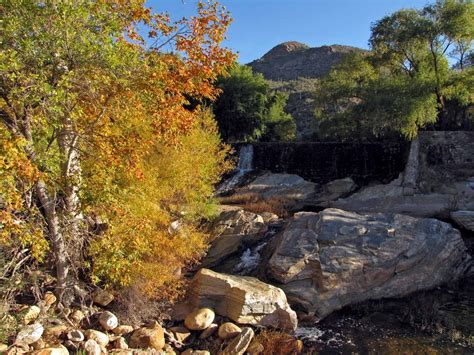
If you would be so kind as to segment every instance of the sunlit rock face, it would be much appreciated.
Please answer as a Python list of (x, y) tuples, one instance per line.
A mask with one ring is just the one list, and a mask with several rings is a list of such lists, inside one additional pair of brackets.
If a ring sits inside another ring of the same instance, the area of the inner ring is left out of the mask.
[(319, 213), (298, 212), (289, 222), (279, 237), (279, 241), (267, 265), (269, 277), (277, 282), (286, 293), (290, 303), (297, 308), (316, 315), (320, 319), (343, 306), (367, 300), (403, 296), (418, 290), (430, 289), (439, 285), (462, 277), (472, 265), (472, 261), (458, 231), (448, 224), (434, 219), (416, 218), (398, 214), (359, 214), (336, 209), (327, 209)]
[(186, 299), (186, 303), (194, 308), (206, 307), (212, 309), (221, 316), (227, 317), (240, 324), (248, 324), (287, 330), (294, 330), (297, 325), (296, 313), (289, 307), (285, 294), (281, 289), (263, 282), (255, 278), (218, 273), (207, 269), (201, 269), (194, 277), (189, 286)]

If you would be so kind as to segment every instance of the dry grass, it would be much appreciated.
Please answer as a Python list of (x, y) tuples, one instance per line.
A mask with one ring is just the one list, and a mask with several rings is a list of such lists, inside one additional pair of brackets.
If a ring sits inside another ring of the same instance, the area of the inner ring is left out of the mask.
[(292, 204), (292, 201), (286, 198), (282, 197), (275, 197), (266, 200), (262, 199), (260, 194), (256, 193), (252, 193), (247, 193), (237, 194), (220, 198), (220, 204), (232, 205), (236, 205), (240, 206), (246, 210), (255, 213), (259, 214), (265, 212), (270, 212), (275, 214), (281, 217), (287, 217), (289, 213), (290, 208)]
[(303, 350), (303, 345), (301, 341), (288, 334), (283, 332), (267, 330), (264, 330), (255, 337), (255, 341), (256, 341), (262, 345), (264, 350), (263, 354), (285, 355), (292, 354), (300, 354)]

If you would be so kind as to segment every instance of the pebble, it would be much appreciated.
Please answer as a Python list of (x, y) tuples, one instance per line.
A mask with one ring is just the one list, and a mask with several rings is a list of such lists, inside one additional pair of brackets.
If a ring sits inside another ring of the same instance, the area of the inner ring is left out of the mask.
[(241, 328), (234, 324), (230, 322), (226, 322), (219, 326), (218, 333), (219, 338), (224, 339), (224, 340), (231, 339), (237, 336), (242, 331)]
[(106, 331), (111, 330), (117, 327), (119, 323), (117, 317), (112, 313), (108, 311), (105, 311), (100, 314), (99, 318), (99, 322), (101, 325)]
[(203, 330), (209, 327), (213, 322), (215, 318), (215, 314), (214, 311), (208, 308), (202, 308), (194, 311), (189, 314), (185, 319), (184, 323), (187, 328), (191, 330)]

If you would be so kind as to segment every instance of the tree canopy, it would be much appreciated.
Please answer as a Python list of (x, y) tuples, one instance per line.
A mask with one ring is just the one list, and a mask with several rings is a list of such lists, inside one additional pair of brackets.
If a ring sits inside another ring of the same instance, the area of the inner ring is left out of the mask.
[[(228, 166), (224, 159), (227, 148), (221, 145), (211, 113), (199, 106), (190, 109), (187, 105), (190, 98), (214, 100), (217, 93), (213, 83), (234, 60), (234, 55), (220, 45), (230, 21), (228, 13), (213, 1), (198, 4), (197, 15), (172, 23), (167, 14), (154, 13), (144, 6), (144, 1), (88, 1), (66, 2), (30, 0), (4, 0), (0, 7), (0, 150), (0, 243), (5, 247), (28, 247), (37, 262), (52, 262), (57, 279), (57, 294), (64, 300), (72, 297), (81, 271), (95, 281), (121, 286), (139, 282), (156, 294), (162, 285), (173, 283), (175, 270), (195, 260), (205, 249), (205, 236), (197, 228), (196, 221), (212, 211), (212, 187)], [(175, 53), (163, 52), (164, 45), (173, 45)], [(178, 220), (180, 228), (171, 231), (170, 224)], [(102, 223), (108, 227), (99, 233), (96, 227)], [(147, 38), (140, 36), (144, 29), (149, 32)]]
[(271, 91), (269, 85), (261, 74), (254, 74), (250, 67), (235, 64), (227, 76), (221, 76), (216, 83), (222, 92), (213, 105), (214, 112), (219, 125), (219, 129), (224, 140), (229, 141), (281, 140), (285, 141), (295, 139), (296, 126), (291, 115), (284, 112), (287, 96), (283, 93)]
[(450, 106), (463, 107), (464, 111), (461, 120), (467, 120), (469, 107), (473, 102), (474, 87), (472, 86), (473, 68), (469, 63), (472, 53), (472, 43), (474, 39), (474, 8), (471, 0), (441, 0), (420, 10), (406, 9), (385, 17), (373, 24), (370, 42), (372, 52), (365, 54), (354, 54), (348, 57), (323, 80), (317, 93), (318, 106), (317, 115), (323, 135), (336, 135), (347, 138), (373, 137), (393, 133), (400, 133), (409, 138), (415, 137), (419, 129), (447, 120), (452, 114)]

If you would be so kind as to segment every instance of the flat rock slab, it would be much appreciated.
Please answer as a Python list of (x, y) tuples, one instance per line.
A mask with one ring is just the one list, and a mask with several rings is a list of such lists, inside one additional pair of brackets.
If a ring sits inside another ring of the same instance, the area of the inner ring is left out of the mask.
[(416, 218), (399, 214), (359, 214), (336, 209), (327, 209), (319, 213), (296, 213), (279, 236), (279, 240), (267, 266), (267, 272), (270, 278), (277, 281), (286, 293), (291, 304), (312, 314), (320, 319), (345, 306), (372, 299), (404, 296), (412, 292), (432, 288), (444, 283), (458, 279), (472, 266), (472, 260), (467, 251), (459, 232), (448, 224), (431, 218)]

